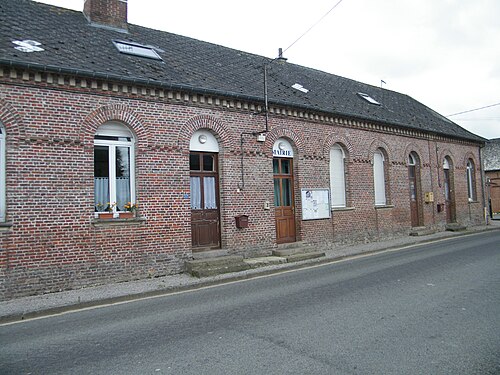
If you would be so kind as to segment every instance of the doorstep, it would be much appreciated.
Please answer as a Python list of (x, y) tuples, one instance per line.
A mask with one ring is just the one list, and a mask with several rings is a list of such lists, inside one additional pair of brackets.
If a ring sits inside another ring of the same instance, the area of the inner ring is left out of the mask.
[(213, 258), (197, 259), (190, 260), (185, 262), (186, 272), (194, 276), (199, 278), (234, 272), (238, 272), (262, 267), (295, 262), (325, 257), (325, 252), (295, 251), (292, 253), (281, 256), (274, 255), (265, 257), (245, 258), (237, 255), (214, 257)]

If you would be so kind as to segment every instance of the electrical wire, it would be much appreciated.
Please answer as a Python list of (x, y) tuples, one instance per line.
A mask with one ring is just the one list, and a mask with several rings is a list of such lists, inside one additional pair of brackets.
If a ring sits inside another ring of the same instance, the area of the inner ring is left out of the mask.
[(288, 50), (301, 39), (308, 33), (316, 26), (336, 8), (343, 0), (340, 0), (328, 11), (317, 21), (291, 44), (286, 48), (283, 51), (283, 53), (287, 51)]
[(448, 115), (445, 117), (449, 117), (458, 115), (467, 113), (484, 109), (500, 105), (500, 103), (496, 103), (494, 104), (489, 105), (482, 107), (473, 109), (460, 112)]

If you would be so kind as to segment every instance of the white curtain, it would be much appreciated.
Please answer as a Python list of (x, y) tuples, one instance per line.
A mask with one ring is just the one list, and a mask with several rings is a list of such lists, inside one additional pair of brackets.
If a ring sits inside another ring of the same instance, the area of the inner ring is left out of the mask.
[(200, 177), (190, 177), (190, 193), (191, 209), (201, 209), (201, 184)]
[(215, 177), (204, 177), (203, 183), (204, 185), (204, 208), (207, 209), (216, 209), (217, 207), (216, 200)]
[(375, 201), (375, 205), (385, 205), (386, 203), (385, 181), (384, 160), (383, 154), (377, 151), (374, 155), (374, 162), (373, 167), (374, 179)]
[(130, 177), (118, 177), (116, 179), (116, 183), (117, 211), (125, 211), (124, 205), (129, 202), (131, 202), (130, 185)]
[(345, 207), (346, 204), (345, 199), (345, 184), (344, 161), (344, 157), (342, 149), (338, 147), (333, 147), (330, 152), (330, 174), (331, 196), (332, 201), (331, 204), (334, 207)]
[(109, 177), (94, 177), (94, 189), (95, 205), (96, 209), (101, 211), (105, 210), (109, 201)]

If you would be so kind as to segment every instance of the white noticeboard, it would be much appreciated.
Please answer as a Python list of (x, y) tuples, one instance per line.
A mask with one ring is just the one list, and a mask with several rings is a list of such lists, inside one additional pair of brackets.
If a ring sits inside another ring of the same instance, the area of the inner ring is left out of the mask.
[(330, 204), (330, 198), (329, 189), (301, 189), (302, 209), (302, 220), (326, 219), (331, 217)]

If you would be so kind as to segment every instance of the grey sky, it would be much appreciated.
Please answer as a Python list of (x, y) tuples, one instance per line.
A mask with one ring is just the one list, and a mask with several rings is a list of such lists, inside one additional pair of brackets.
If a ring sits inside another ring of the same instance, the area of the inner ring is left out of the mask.
[[(377, 86), (384, 80), (384, 88), (407, 94), (445, 116), (455, 113), (500, 103), (500, 0), (344, 0), (306, 35), (284, 53), (290, 62), (321, 70)], [(255, 0), (248, 2), (229, 0), (203, 1), (128, 0), (128, 18), (131, 23), (162, 30), (270, 57), (276, 57), (279, 48), (287, 48), (336, 4), (339, 0), (313, 0), (309, 1), (289, 0)], [(487, 138), (500, 138), (500, 104), (490, 108), (450, 117), (456, 123), (474, 133)], [(38, 0), (43, 2), (78, 10), (83, 10), (83, 0)]]

